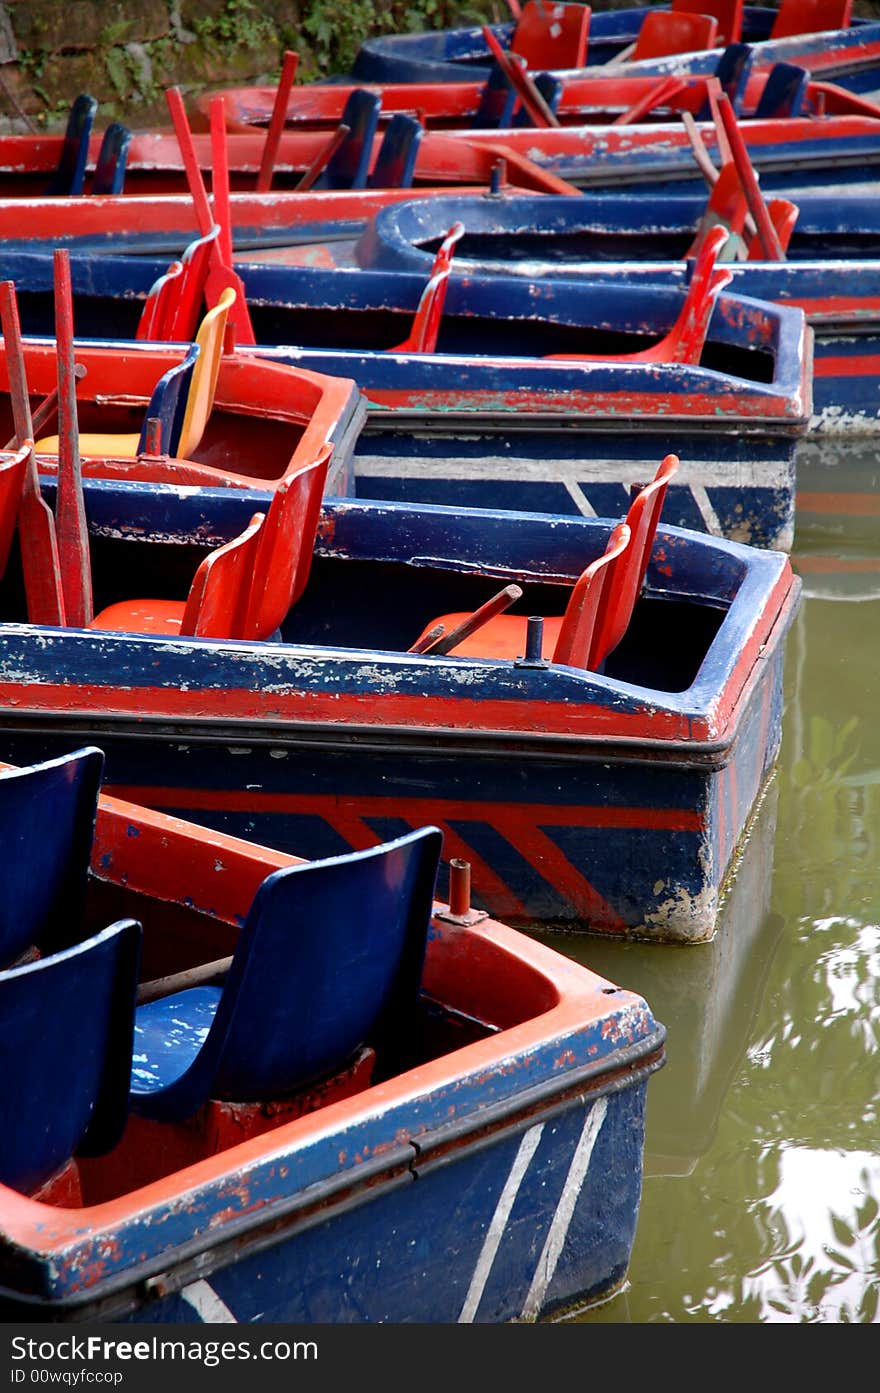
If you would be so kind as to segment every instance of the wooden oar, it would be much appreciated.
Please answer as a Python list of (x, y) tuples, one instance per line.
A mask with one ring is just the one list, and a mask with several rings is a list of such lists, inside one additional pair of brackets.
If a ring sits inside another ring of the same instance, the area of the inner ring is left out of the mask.
[(350, 132), (350, 128), (347, 124), (340, 122), (331, 135), (325, 146), (321, 148), (304, 172), (296, 186), (295, 192), (304, 192), (311, 189), (319, 176), (328, 165), (330, 160)]
[[(18, 519), (19, 538), (28, 618), (31, 623), (63, 626), (66, 621), (54, 514), (41, 494), (35, 457), (32, 450), (26, 467)], [(19, 447), (34, 437), (15, 289), (11, 281), (0, 282), (0, 310), (15, 430), (15, 442)]]
[(173, 87), (166, 90), (166, 98), (180, 149), (189, 190), (192, 197), (201, 236), (207, 237), (215, 223), (221, 227), (220, 239), (225, 249), (211, 249), (205, 286), (205, 294), (209, 309), (216, 305), (222, 290), (230, 286), (238, 292), (229, 317), (239, 342), (251, 344), (256, 342), (247, 307), (244, 284), (231, 265), (231, 231), (228, 195), (228, 167), (226, 143), (225, 117), (218, 123), (214, 108), (219, 100), (222, 117), (222, 97), (211, 102), (211, 127), (212, 161), (214, 165), (214, 212), (211, 206), (196, 154), (193, 140), (180, 89)]
[(84, 504), (79, 446), (73, 335), (73, 310), (69, 254), (65, 247), (54, 251), (55, 321), (58, 387), (59, 425), (56, 525), (62, 587), (67, 623), (79, 627), (86, 627), (93, 617), (91, 571), (88, 531)]
[(560, 127), (560, 122), (542, 96), (531, 75), (517, 60), (513, 55), (503, 48), (489, 26), (484, 25), (481, 30), (485, 40), (510, 85), (519, 97), (535, 124), (541, 127)]
[(780, 261), (786, 258), (766, 205), (731, 103), (726, 93), (718, 95), (717, 103), (720, 119), (727, 137), (731, 152), (750, 211), (754, 219), (761, 248), (766, 259)]
[(444, 655), (495, 617), (506, 610), (522, 596), (522, 588), (514, 583), (503, 588), (455, 627), (432, 644), (421, 650), (425, 655), (440, 656)]
[(271, 118), (256, 183), (256, 192), (267, 192), (271, 188), (274, 166), (281, 135), (285, 124), (287, 104), (298, 64), (298, 53), (288, 50), (284, 55), (282, 70), (275, 96)]

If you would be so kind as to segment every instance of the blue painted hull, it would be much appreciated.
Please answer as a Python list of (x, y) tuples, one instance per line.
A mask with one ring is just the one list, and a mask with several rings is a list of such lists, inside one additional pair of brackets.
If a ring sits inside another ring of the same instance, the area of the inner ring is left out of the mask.
[[(133, 1113), (113, 1148), (75, 1158), (76, 1193), (43, 1188), (33, 1195), (0, 1184), (0, 1318), (9, 1321), (317, 1323), (533, 1321), (573, 1302), (581, 1305), (610, 1296), (627, 1276), (641, 1201), (646, 1085), (664, 1061), (665, 1030), (642, 997), (476, 911), (434, 899), (418, 994), (396, 1045), (362, 1049), (354, 1065), (284, 1097), (247, 1105), (210, 1100), (182, 1122), (147, 1120)], [(143, 924), (143, 974), (210, 960), (234, 939), (258, 886), (290, 859), (264, 846), (224, 837), (102, 795), (86, 892), (88, 917), (99, 916), (120, 897)]]
[[(490, 73), (489, 50), (479, 26), (411, 34), (383, 35), (364, 41), (352, 67), (352, 80), (371, 83), (485, 80)], [(772, 40), (768, 39), (774, 12), (761, 7), (745, 7), (742, 40), (754, 48), (756, 67), (764, 67), (780, 60), (808, 65), (815, 75), (856, 92), (875, 91), (880, 85), (878, 77), (880, 25), (864, 19), (853, 19), (850, 29)], [(564, 70), (584, 76), (651, 75), (675, 72), (714, 72), (720, 49), (615, 64), (616, 55), (636, 40), (645, 7), (635, 7), (609, 12), (592, 12), (585, 69)], [(510, 22), (491, 26), (501, 44), (509, 44), (514, 25)]]
[[(121, 796), (312, 856), (373, 842), (429, 819), (444, 826), (449, 854), (470, 860), (478, 902), (507, 921), (675, 941), (709, 939), (732, 858), (779, 751), (784, 639), (796, 602), (797, 586), (784, 555), (666, 531), (648, 574), (649, 589), (605, 677), (558, 665), (536, 669), (503, 662), (413, 657), (404, 651), (434, 614), (474, 606), (467, 574), (483, 575), (478, 604), (504, 580), (522, 579), (529, 604), (560, 603), (533, 586), (540, 574), (575, 577), (606, 542), (610, 525), (589, 520), (329, 502), (309, 588), (282, 626), (283, 643), (254, 646), (0, 625), (0, 753), (22, 763), (86, 733), (106, 751), (108, 784)], [(236, 535), (257, 506), (258, 494), (181, 499), (158, 487), (146, 501), (136, 488), (87, 481), (97, 592), (106, 596), (120, 566), (128, 587), (149, 558), (150, 536)]]
[[(671, 449), (680, 455), (684, 467), (668, 493), (667, 521), (762, 547), (787, 550), (792, 544), (795, 490), (794, 451), (811, 418), (811, 336), (800, 311), (722, 295), (712, 315), (707, 348), (699, 365), (626, 363), (607, 358), (551, 361), (543, 354), (583, 350), (601, 354), (603, 344), (642, 346), (670, 328), (682, 300), (679, 289), (548, 282), (535, 289), (518, 277), (457, 279), (449, 284), (438, 352), (402, 354), (391, 349), (406, 336), (425, 281), (418, 273), (273, 267), (240, 263), (255, 327), (258, 356), (355, 380), (367, 400), (367, 419), (349, 488), (367, 496), (603, 515)], [(148, 258), (72, 258), (77, 334), (133, 336), (144, 295), (164, 267)], [(0, 260), (0, 274), (16, 281), (26, 333), (51, 333), (51, 264), (46, 257), (8, 254)]]
[[(332, 248), (342, 264), (429, 274), (433, 247), (457, 218), (463, 221), (467, 232), (456, 249), (454, 274), (463, 278), (495, 274), (541, 280), (582, 278), (596, 285), (685, 285), (688, 269), (683, 257), (705, 207), (705, 194), (645, 200), (623, 194), (590, 194), (583, 203), (566, 197), (470, 199), (466, 201), (447, 196), (413, 200), (380, 211), (357, 239)], [(799, 215), (785, 261), (732, 262), (732, 290), (741, 295), (803, 308), (814, 335), (813, 415), (810, 429), (827, 435), (866, 436), (880, 431), (880, 262), (873, 253), (880, 240), (880, 212), (875, 201), (845, 193), (835, 197), (808, 195), (798, 200)]]
[[(507, 1100), (495, 1102), (480, 1088), (469, 1107), (456, 1097), (456, 1123), (444, 1125), (442, 1091), (424, 1101), (420, 1115), (398, 1109), (303, 1155), (291, 1150), (286, 1178), (271, 1161), (250, 1167), (231, 1182), (253, 1201), (249, 1209), (218, 1183), (180, 1202), (149, 1204), (148, 1212), (113, 1230), (114, 1256), (103, 1265), (110, 1279), (87, 1284), (73, 1266), (59, 1263), (50, 1288), (36, 1301), (9, 1297), (0, 1306), (4, 1319), (270, 1323), (491, 1322), (535, 1319), (571, 1302), (586, 1303), (612, 1295), (626, 1277), (640, 1205), (645, 1097), (651, 1065), (639, 1067), (639, 1058), (660, 1044), (656, 1030), (638, 1051), (601, 1048), (602, 1068), (568, 1066), (569, 1080), (608, 1073), (606, 1085), (587, 1082), (579, 1096), (550, 1084), (514, 1088)], [(334, 1143), (343, 1150), (353, 1144), (376, 1153), (376, 1159), (339, 1171), (331, 1157)], [(395, 1138), (394, 1125), (405, 1131), (417, 1126), (418, 1148)], [(534, 1079), (547, 1072), (544, 1060), (535, 1060)], [(524, 1102), (535, 1101), (535, 1116), (524, 1117)], [(617, 1061), (629, 1066), (614, 1080)]]

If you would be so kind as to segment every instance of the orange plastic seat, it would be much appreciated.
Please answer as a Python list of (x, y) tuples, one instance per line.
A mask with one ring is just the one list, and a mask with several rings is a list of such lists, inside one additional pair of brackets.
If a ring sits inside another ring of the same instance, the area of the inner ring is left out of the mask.
[(715, 18), (718, 24), (717, 43), (726, 45), (739, 42), (741, 38), (743, 20), (744, 0), (672, 0), (671, 11), (676, 14), (694, 14), (709, 15)]
[[(678, 456), (668, 454), (660, 464), (652, 481), (639, 492), (629, 507), (626, 519), (613, 529), (603, 554), (587, 566), (573, 587), (563, 616), (544, 617), (542, 656), (555, 662), (597, 671), (624, 636), (644, 580), (668, 484), (679, 466)], [(500, 613), (447, 651), (453, 656), (513, 661), (525, 651), (526, 617)], [(418, 649), (422, 637), (441, 625), (450, 633), (468, 620), (468, 612), (453, 612), (432, 618), (413, 648)]]
[(719, 225), (712, 228), (704, 238), (697, 252), (684, 301), (674, 324), (660, 340), (646, 349), (617, 354), (546, 354), (544, 361), (606, 361), (639, 363), (659, 362), (699, 364), (717, 294), (731, 281), (733, 272), (727, 267), (716, 267), (716, 261), (728, 238), (727, 228)]
[(208, 555), (200, 564), (186, 599), (139, 599), (117, 602), (107, 607), (92, 619), (89, 628), (160, 635), (259, 640), (271, 638), (305, 587), (310, 571), (321, 501), (333, 446), (326, 444), (316, 460), (284, 478), (277, 484), (267, 513), (254, 513), (245, 531)]
[(642, 21), (631, 57), (632, 62), (678, 53), (691, 52), (714, 48), (718, 40), (718, 20), (713, 16), (701, 13), (679, 13), (658, 10), (648, 12)]
[(770, 38), (775, 39), (828, 30), (848, 28), (851, 22), (852, 0), (782, 0), (770, 31)]
[(523, 58), (532, 70), (579, 68), (585, 66), (591, 14), (590, 6), (578, 4), (552, 3), (548, 0), (528, 0), (517, 20), (510, 44), (510, 51)]

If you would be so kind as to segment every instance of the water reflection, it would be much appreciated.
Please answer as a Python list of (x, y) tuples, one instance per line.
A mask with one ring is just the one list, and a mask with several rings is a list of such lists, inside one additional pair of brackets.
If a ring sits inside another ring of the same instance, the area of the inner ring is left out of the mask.
[(627, 1288), (604, 1306), (573, 1317), (581, 1322), (875, 1322), (880, 1290), (880, 726), (877, 714), (877, 637), (880, 625), (880, 469), (874, 447), (811, 445), (798, 469), (799, 500), (794, 562), (804, 581), (804, 600), (787, 644), (782, 749), (771, 803), (762, 810), (713, 944), (686, 949), (577, 940), (564, 949), (647, 998), (668, 1030), (668, 1064), (649, 1085), (644, 1189)]

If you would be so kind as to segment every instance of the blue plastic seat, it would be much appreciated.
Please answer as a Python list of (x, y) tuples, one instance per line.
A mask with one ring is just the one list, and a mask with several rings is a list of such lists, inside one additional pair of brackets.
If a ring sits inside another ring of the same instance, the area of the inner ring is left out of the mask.
[(800, 116), (804, 108), (809, 80), (809, 73), (804, 67), (779, 61), (772, 66), (755, 110), (755, 118), (790, 118)]
[(37, 1190), (75, 1155), (102, 1155), (116, 1146), (128, 1117), (128, 1092), (141, 928), (134, 920), (121, 920), (69, 949), (0, 973), (0, 1182), (28, 1194)]
[(367, 181), (367, 188), (399, 188), (412, 186), (416, 161), (424, 130), (416, 119), (404, 113), (396, 113), (391, 119), (384, 133), (374, 168)]
[(88, 157), (89, 142), (98, 105), (96, 99), (83, 92), (72, 103), (58, 165), (55, 174), (45, 190), (48, 195), (71, 196), (82, 194)]
[(0, 966), (7, 967), (31, 945), (49, 954), (78, 941), (104, 761), (103, 751), (93, 747), (85, 747), (66, 756), (22, 768), (0, 770), (0, 845), (3, 861), (2, 894), (0, 898)]
[[(564, 85), (563, 81), (557, 74), (550, 72), (543, 72), (535, 75), (534, 81), (536, 87), (545, 101), (552, 113), (557, 113)], [(520, 106), (513, 119), (513, 127), (526, 127), (534, 125), (534, 121), (525, 106)]]
[(473, 122), (474, 128), (505, 128), (510, 127), (516, 102), (516, 95), (498, 61), (493, 63), (488, 79), (482, 89), (480, 100)]
[(91, 194), (96, 195), (116, 195), (123, 191), (124, 182), (128, 153), (131, 141), (131, 132), (123, 123), (113, 122), (105, 130), (99, 150), (91, 183)]
[[(715, 73), (722, 89), (728, 97), (735, 115), (741, 115), (746, 86), (754, 58), (753, 51), (749, 45), (737, 41), (727, 45), (719, 57)], [(707, 100), (698, 112), (696, 118), (699, 122), (712, 120), (712, 110)]]
[(314, 185), (315, 189), (360, 189), (366, 186), (374, 139), (378, 128), (381, 100), (379, 95), (363, 89), (356, 89), (348, 96), (339, 121), (349, 128), (348, 134), (333, 154)]
[(368, 850), (300, 864), (274, 872), (259, 886), (222, 986), (196, 986), (143, 1004), (137, 1009), (131, 1083), (131, 1110), (152, 1119), (179, 1120), (193, 1115), (209, 1098), (245, 1102), (278, 1099), (344, 1066), (365, 1042), (380, 1052), (407, 1038), (412, 1024), (423, 966), (442, 836), (438, 828), (428, 827)]
[(156, 384), (146, 411), (137, 450), (138, 456), (147, 450), (148, 421), (154, 417), (160, 421), (160, 452), (166, 455), (175, 456), (180, 440), (195, 365), (200, 352), (199, 344), (193, 343), (182, 360), (166, 371)]

